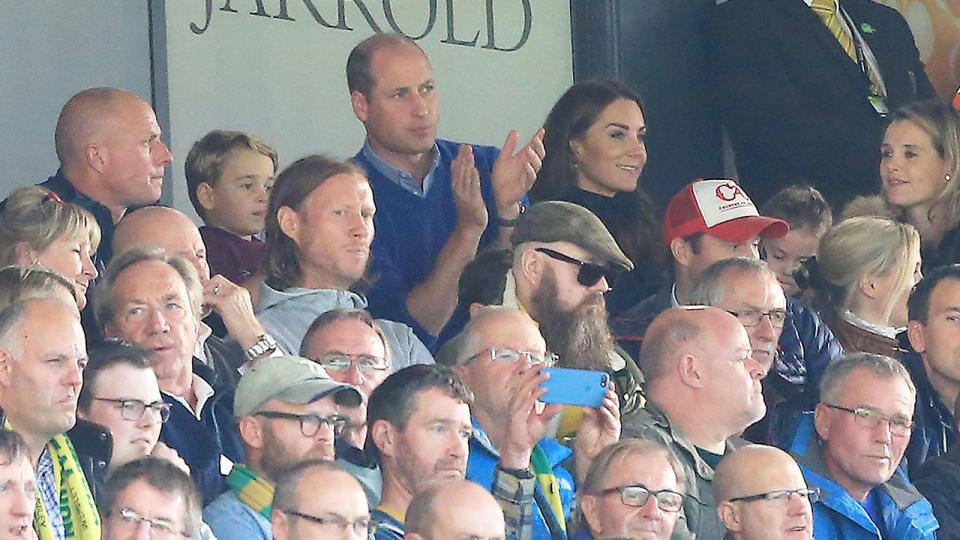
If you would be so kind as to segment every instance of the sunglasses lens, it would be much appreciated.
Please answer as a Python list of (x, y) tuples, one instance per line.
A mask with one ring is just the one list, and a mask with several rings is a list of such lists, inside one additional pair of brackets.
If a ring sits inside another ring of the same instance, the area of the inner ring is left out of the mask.
[(605, 270), (601, 266), (589, 263), (585, 263), (581, 265), (578, 274), (578, 282), (586, 287), (594, 287), (605, 275)]

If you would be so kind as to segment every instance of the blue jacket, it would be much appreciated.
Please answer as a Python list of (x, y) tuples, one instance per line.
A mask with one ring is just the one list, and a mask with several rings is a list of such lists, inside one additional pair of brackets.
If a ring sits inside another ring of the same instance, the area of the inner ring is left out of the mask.
[[(494, 470), (499, 459), (499, 454), (486, 434), (473, 418), (473, 434), (469, 442), (470, 453), (467, 466), (466, 479), (471, 480), (490, 490), (493, 486)], [(560, 464), (572, 455), (571, 450), (551, 438), (542, 438), (538, 444), (545, 453), (551, 465), (559, 487), (565, 520), (569, 522), (571, 507), (575, 493), (574, 479)], [(549, 508), (539, 504), (537, 500), (543, 497), (541, 486), (537, 482), (533, 513), (533, 540), (548, 540), (552, 537), (546, 519), (555, 520)], [(544, 511), (550, 512), (545, 517)]]
[(812, 413), (801, 418), (800, 427), (789, 451), (798, 462), (807, 484), (821, 488), (821, 499), (813, 505), (814, 521), (814, 534), (817, 540), (841, 539), (846, 540), (935, 540), (939, 525), (928, 502), (907, 479), (901, 470), (897, 470), (891, 479), (877, 487), (886, 531), (880, 532), (861, 505), (847, 493), (845, 489), (832, 479), (821, 454), (820, 440), (815, 430)]
[(951, 406), (945, 405), (930, 383), (920, 354), (913, 351), (905, 335), (901, 335), (901, 346), (903, 350), (899, 359), (907, 369), (917, 389), (917, 400), (913, 418), (915, 423), (905, 455), (909, 477), (913, 478), (920, 467), (927, 459), (945, 455), (949, 448), (953, 447), (957, 437), (956, 427)]
[[(457, 155), (460, 143), (437, 139), (438, 157), (425, 193), (415, 193), (400, 184), (391, 176), (398, 174), (366, 145), (352, 160), (365, 168), (371, 185), (377, 210), (374, 219), (376, 233), (371, 248), (371, 272), (376, 281), (367, 293), (370, 312), (377, 317), (405, 323), (413, 329), (424, 343), (431, 344), (436, 340), (406, 311), (406, 296), (414, 286), (422, 282), (432, 272), (437, 256), (446, 243), (457, 222), (457, 213), (452, 190), (450, 165)], [(482, 192), (489, 216), (488, 226), (481, 239), (480, 248), (488, 245), (497, 238), (499, 227), (491, 176), (493, 164), (500, 153), (498, 148), (485, 146), (473, 146), (475, 165), (480, 175)]]
[[(221, 474), (221, 454), (235, 463), (245, 462), (240, 437), (233, 418), (233, 394), (215, 387), (215, 392), (202, 407), (200, 420), (187, 408), (167, 393), (162, 394), (163, 400), (172, 405), (170, 418), (161, 429), (160, 440), (179, 453), (191, 470), (191, 476), (202, 496), (204, 507), (228, 489), (225, 476)], [(212, 380), (212, 371), (195, 359), (193, 365), (194, 373), (208, 381)]]

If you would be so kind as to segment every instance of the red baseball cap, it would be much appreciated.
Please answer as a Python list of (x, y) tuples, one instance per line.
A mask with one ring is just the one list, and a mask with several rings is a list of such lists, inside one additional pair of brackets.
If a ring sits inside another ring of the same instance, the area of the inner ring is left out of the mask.
[(786, 235), (789, 230), (788, 224), (782, 220), (764, 216), (760, 216), (755, 205), (739, 185), (732, 179), (701, 179), (691, 183), (673, 197), (667, 207), (663, 227), (663, 240), (668, 244), (675, 238), (688, 236), (698, 232), (704, 232), (728, 242), (743, 242), (758, 234), (770, 238), (780, 238)]

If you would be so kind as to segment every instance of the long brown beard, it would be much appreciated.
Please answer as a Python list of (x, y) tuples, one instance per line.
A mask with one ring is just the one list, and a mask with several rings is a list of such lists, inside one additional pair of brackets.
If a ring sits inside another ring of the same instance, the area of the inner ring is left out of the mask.
[(582, 304), (572, 311), (563, 311), (556, 303), (558, 289), (555, 275), (551, 269), (547, 269), (539, 288), (531, 296), (531, 308), (549, 350), (559, 356), (558, 367), (605, 371), (611, 369), (611, 359), (615, 354), (614, 344), (608, 324), (604, 298), (600, 293), (587, 297)]

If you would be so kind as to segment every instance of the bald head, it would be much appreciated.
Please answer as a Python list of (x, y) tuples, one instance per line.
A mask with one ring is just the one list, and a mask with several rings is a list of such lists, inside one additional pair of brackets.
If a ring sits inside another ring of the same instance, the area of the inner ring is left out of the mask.
[(716, 469), (712, 485), (716, 500), (720, 501), (783, 489), (792, 489), (805, 486), (800, 469), (794, 460), (789, 454), (778, 448), (764, 445), (748, 445), (737, 450), (725, 458)]
[(547, 348), (535, 322), (525, 313), (517, 309), (500, 306), (488, 306), (480, 309), (473, 315), (459, 337), (460, 345), (457, 356), (457, 364), (464, 364), (474, 355), (492, 347), (502, 348), (543, 353)]
[(649, 382), (667, 375), (676, 360), (687, 354), (703, 351), (705, 345), (711, 343), (714, 335), (722, 335), (726, 332), (743, 331), (743, 327), (736, 318), (727, 312), (718, 308), (701, 306), (684, 306), (670, 309), (657, 316), (649, 327), (645, 335), (640, 354), (640, 366)]
[(505, 537), (505, 523), (501, 509), (492, 495), (478, 484), (465, 480), (453, 480), (434, 484), (417, 494), (411, 502), (407, 510), (405, 524), (405, 537), (412, 540), (437, 540), (453, 538), (501, 539)]
[(114, 256), (136, 249), (161, 248), (168, 254), (185, 258), (194, 266), (203, 282), (210, 278), (210, 271), (206, 259), (206, 249), (196, 224), (186, 215), (173, 208), (156, 206), (148, 206), (135, 211), (125, 216), (119, 223), (115, 231), (113, 242)]
[(715, 498), (718, 502), (718, 515), (734, 540), (775, 540), (783, 538), (811, 539), (813, 526), (812, 510), (809, 497), (793, 493), (786, 497), (739, 500), (735, 499), (779, 492), (801, 490), (807, 487), (800, 468), (790, 455), (775, 447), (760, 445), (748, 445), (727, 456), (716, 469), (712, 487)]
[(88, 144), (100, 142), (109, 136), (111, 122), (121, 118), (129, 105), (146, 102), (136, 94), (121, 89), (108, 87), (86, 89), (75, 95), (64, 105), (59, 116), (55, 132), (55, 149), (62, 166), (68, 169), (83, 161), (84, 157), (84, 150)]

